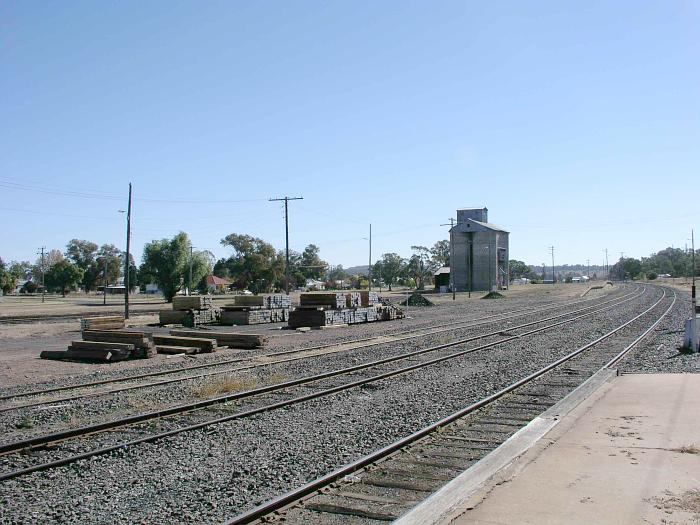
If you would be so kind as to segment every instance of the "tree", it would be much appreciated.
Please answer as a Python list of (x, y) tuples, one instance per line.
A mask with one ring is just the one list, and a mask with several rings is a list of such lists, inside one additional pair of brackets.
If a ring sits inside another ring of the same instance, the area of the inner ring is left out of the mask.
[(509, 262), (509, 274), (511, 280), (523, 278), (532, 279), (536, 278), (536, 276), (532, 270), (530, 266), (521, 261), (511, 259)]
[(320, 250), (318, 246), (311, 244), (305, 248), (300, 257), (300, 271), (306, 278), (319, 279), (324, 275), (327, 263), (322, 260), (319, 255)]
[[(45, 252), (43, 260), (43, 271), (46, 275), (57, 262), (64, 260), (63, 254), (59, 250), (53, 249), (52, 250)], [(32, 270), (33, 279), (39, 284), (41, 284), (42, 266), (42, 260), (41, 256), (38, 256)]]
[(46, 287), (54, 291), (60, 290), (64, 298), (68, 291), (77, 288), (83, 277), (83, 270), (76, 265), (64, 259), (53, 264), (45, 277)]
[[(189, 280), (190, 241), (186, 233), (181, 232), (171, 239), (156, 240), (144, 245), (143, 261), (139, 270), (139, 274), (142, 284), (147, 284), (153, 282), (157, 283), (163, 292), (166, 301), (170, 302), (177, 292), (186, 287)], [(206, 257), (199, 252), (194, 252), (192, 258), (192, 278), (193, 288), (204, 277), (208, 274), (209, 268)]]
[(104, 287), (117, 283), (123, 267), (123, 253), (115, 246), (111, 244), (106, 244), (101, 246), (97, 254), (97, 263), (95, 267), (96, 273), (96, 282), (98, 282)]
[(98, 247), (97, 244), (85, 240), (73, 239), (67, 245), (65, 255), (67, 259), (71, 261), (77, 266), (83, 270), (83, 276), (82, 285), (85, 291), (87, 292), (95, 288), (98, 271), (96, 264), (95, 255)]
[(423, 246), (411, 246), (411, 248), (415, 253), (409, 260), (407, 267), (408, 275), (415, 280), (417, 289), (424, 289), (426, 280), (429, 280), (433, 273), (437, 269), (431, 259), (429, 249)]
[(402, 257), (395, 253), (387, 253), (382, 255), (382, 259), (375, 264), (373, 270), (373, 275), (381, 278), (387, 285), (390, 292), (392, 290), (392, 286), (404, 272), (406, 268), (406, 262)]
[(15, 280), (14, 276), (10, 273), (8, 268), (6, 267), (6, 263), (0, 257), (0, 289), (3, 295), (9, 294), (14, 289), (15, 285)]
[[(264, 240), (246, 235), (233, 233), (221, 240), (221, 245), (233, 248), (234, 252), (228, 259), (222, 259), (217, 262), (214, 271), (216, 275), (230, 278), (238, 288), (246, 288), (252, 284), (260, 291), (266, 291), (276, 287), (281, 287), (284, 274), (284, 266), (285, 262), (284, 255)], [(290, 269), (294, 266), (290, 263)]]
[(430, 250), (432, 267), (435, 267), (435, 270), (445, 266), (450, 267), (450, 244), (449, 240), (442, 240), (437, 242), (436, 242)]

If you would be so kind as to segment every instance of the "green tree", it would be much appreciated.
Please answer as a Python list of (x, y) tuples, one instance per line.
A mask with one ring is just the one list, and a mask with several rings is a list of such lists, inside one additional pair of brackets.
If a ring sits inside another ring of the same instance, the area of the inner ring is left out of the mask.
[(393, 286), (406, 270), (406, 262), (402, 257), (395, 253), (387, 253), (382, 255), (382, 259), (375, 264), (373, 268), (373, 276), (380, 277), (387, 285), (390, 292)]
[[(281, 288), (283, 279), (285, 259), (283, 254), (275, 250), (273, 246), (261, 239), (242, 234), (233, 233), (221, 240), (221, 245), (233, 248), (234, 252), (229, 258), (219, 260), (214, 269), (215, 275), (227, 277), (233, 281), (236, 287), (243, 289), (253, 285), (260, 291), (267, 291), (274, 287)], [(290, 261), (290, 269), (295, 267)]]
[(123, 266), (123, 253), (115, 246), (111, 244), (106, 244), (101, 246), (97, 254), (97, 258), (95, 267), (96, 273), (96, 281), (102, 286), (109, 286), (117, 283), (121, 274)]
[(88, 292), (95, 289), (98, 272), (95, 257), (98, 248), (97, 244), (86, 240), (72, 239), (67, 245), (65, 255), (66, 258), (71, 261), (77, 266), (83, 270), (83, 274), (82, 285), (85, 291)]
[(523, 278), (531, 279), (535, 279), (536, 277), (535, 273), (532, 270), (529, 265), (521, 261), (511, 259), (509, 262), (509, 274), (511, 280)]
[(49, 290), (56, 291), (60, 291), (64, 297), (68, 291), (75, 289), (81, 283), (84, 271), (76, 265), (67, 260), (63, 259), (52, 265), (45, 277), (46, 286)]
[(13, 290), (14, 290), (16, 278), (13, 276), (7, 267), (6, 263), (0, 257), (0, 289), (3, 295), (7, 295)]
[(414, 253), (408, 261), (407, 270), (409, 277), (413, 278), (418, 289), (424, 289), (426, 281), (430, 280), (434, 271), (436, 270), (434, 262), (431, 259), (431, 254), (429, 248), (422, 246), (410, 246)]
[(305, 248), (300, 257), (300, 271), (306, 278), (319, 279), (324, 275), (327, 263), (322, 260), (319, 255), (320, 251), (319, 247), (313, 244), (310, 244)]
[[(141, 266), (139, 270), (139, 276), (142, 284), (157, 283), (164, 295), (166, 301), (170, 302), (177, 292), (185, 288), (189, 282), (190, 242), (186, 233), (181, 232), (170, 239), (155, 240), (145, 245)], [(194, 252), (192, 258), (192, 282), (194, 287), (208, 274), (209, 268), (206, 257), (199, 252)]]
[(443, 240), (436, 242), (430, 250), (431, 260), (432, 265), (436, 270), (442, 267), (450, 267), (450, 244), (449, 240)]

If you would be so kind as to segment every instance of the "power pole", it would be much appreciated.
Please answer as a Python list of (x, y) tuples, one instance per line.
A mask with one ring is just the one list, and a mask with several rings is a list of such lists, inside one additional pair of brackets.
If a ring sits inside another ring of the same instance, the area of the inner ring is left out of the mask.
[(609, 280), (609, 273), (608, 254), (608, 248), (604, 249), (605, 257), (605, 263), (606, 275), (606, 279)]
[(288, 201), (293, 200), (302, 200), (304, 197), (290, 197), (286, 196), (282, 198), (270, 198), (269, 201), (284, 201), (285, 217), (285, 230), (286, 252), (285, 277), (285, 293), (289, 296), (289, 239), (288, 216)]
[(450, 225), (450, 287), (452, 291), (453, 302), (456, 298), (454, 283), (454, 277), (453, 272), (452, 263), (454, 256), (453, 251), (454, 253), (453, 235), (452, 228), (454, 227), (455, 219), (453, 218), (449, 218), (449, 224), (441, 224), (441, 226), (445, 226)]
[(191, 295), (192, 281), (192, 276), (193, 254), (193, 247), (190, 241), (189, 267), (188, 292), (187, 295), (189, 296)]
[(621, 280), (624, 281), (625, 281), (624, 259), (624, 252), (620, 252), (621, 256), (620, 261), (620, 272)]
[(102, 258), (103, 272), (103, 305), (106, 305), (106, 296), (107, 280), (106, 282), (107, 277), (107, 273), (106, 262), (105, 258)]
[(42, 284), (42, 303), (46, 302), (45, 301), (45, 250), (45, 246), (41, 246), (41, 262)]
[(550, 254), (551, 252), (552, 264), (552, 283), (554, 286), (555, 282), (555, 278), (554, 261), (554, 246), (550, 246), (549, 248)]
[(590, 259), (587, 259), (587, 275), (590, 281)]
[(125, 288), (124, 303), (125, 311), (124, 315), (125, 319), (129, 319), (129, 303), (130, 281), (129, 277), (130, 261), (130, 226), (132, 203), (132, 186), (129, 182), (128, 206), (127, 211), (126, 245), (125, 268), (124, 284)]
[(696, 311), (697, 305), (696, 293), (695, 276), (696, 271), (695, 260), (694, 232), (691, 228), (692, 263), (692, 276), (691, 299), (691, 342), (692, 352), (698, 351), (697, 315)]
[(369, 255), (368, 278), (368, 290), (371, 291), (372, 287), (372, 282), (371, 284), (372, 278), (372, 225), (370, 222), (369, 229)]

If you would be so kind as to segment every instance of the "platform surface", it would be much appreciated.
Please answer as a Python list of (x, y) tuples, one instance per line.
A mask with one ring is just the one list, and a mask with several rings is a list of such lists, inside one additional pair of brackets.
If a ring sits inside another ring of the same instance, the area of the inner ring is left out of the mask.
[(463, 512), (453, 520), (443, 521), (454, 525), (553, 524), (664, 524), (671, 525), (700, 523), (700, 374), (640, 374), (620, 376), (572, 411), (527, 454), (518, 460), (521, 464), (511, 478), (494, 483), (465, 502)]

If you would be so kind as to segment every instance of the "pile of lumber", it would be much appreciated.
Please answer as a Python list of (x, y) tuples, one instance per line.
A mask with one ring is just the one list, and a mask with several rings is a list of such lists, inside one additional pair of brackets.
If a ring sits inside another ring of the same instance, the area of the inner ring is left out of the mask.
[(292, 328), (346, 324), (354, 324), (397, 319), (403, 317), (403, 312), (397, 307), (389, 305), (383, 306), (377, 292), (363, 291), (343, 293), (307, 293), (300, 296), (300, 306), (290, 313), (288, 324)]
[(284, 322), (288, 320), (291, 303), (289, 296), (282, 294), (274, 294), (266, 296), (261, 295), (253, 296), (235, 296), (233, 304), (227, 304), (221, 308), (220, 317), (220, 324), (225, 325), (245, 325), (280, 322)]
[(40, 357), (44, 359), (71, 360), (106, 363), (120, 361), (132, 358), (150, 358), (155, 356), (156, 352), (153, 341), (150, 335), (143, 332), (131, 332), (123, 330), (83, 330), (83, 341), (72, 341), (65, 351), (42, 351)]
[(325, 292), (323, 293), (302, 293), (300, 296), (300, 307), (306, 307), (328, 309), (338, 309), (347, 307), (348, 299), (348, 294), (341, 292)]
[(81, 330), (104, 330), (123, 329), (125, 326), (125, 320), (123, 316), (119, 315), (113, 316), (102, 316), (81, 318)]
[(249, 334), (230, 332), (195, 330), (170, 330), (171, 336), (202, 338), (212, 339), (216, 341), (217, 347), (225, 347), (241, 349), (249, 349), (262, 347), (267, 340), (264, 336), (257, 334)]
[(214, 307), (211, 296), (177, 296), (173, 298), (172, 306), (172, 310), (161, 310), (159, 313), (159, 323), (162, 325), (179, 324), (189, 327), (195, 327), (200, 325), (213, 324), (218, 323), (220, 312), (218, 308)]
[(210, 353), (216, 351), (218, 345), (215, 339), (200, 337), (186, 337), (171, 335), (154, 335), (154, 341), (157, 353), (166, 354), (176, 354), (183, 353), (187, 354)]

